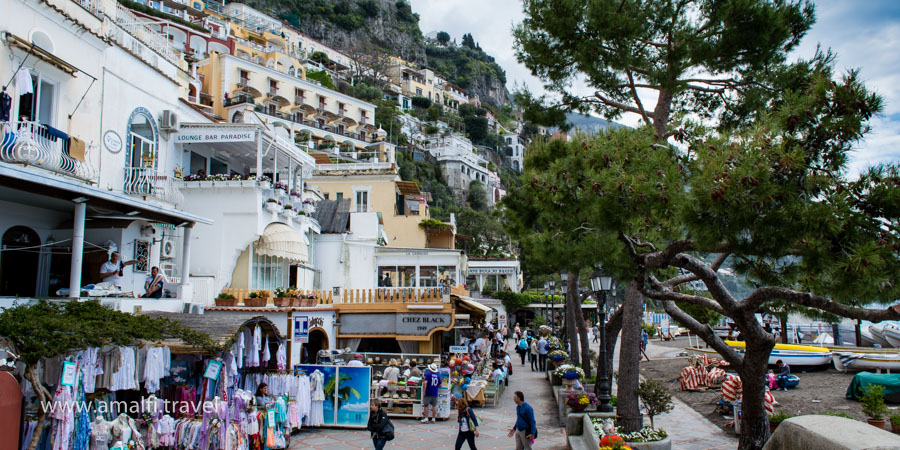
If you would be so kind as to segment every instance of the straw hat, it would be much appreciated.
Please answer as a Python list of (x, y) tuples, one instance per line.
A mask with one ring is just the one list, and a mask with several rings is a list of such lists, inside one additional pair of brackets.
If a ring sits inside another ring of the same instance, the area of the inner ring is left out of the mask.
[(408, 365), (406, 366), (410, 365), (410, 361), (411, 360), (407, 359), (404, 361), (404, 365)]
[(428, 370), (432, 372), (438, 372), (438, 368), (437, 364), (433, 363), (428, 366)]
[(392, 359), (389, 361), (389, 365), (391, 366), (395, 366), (395, 367), (399, 365), (398, 361), (396, 359)]

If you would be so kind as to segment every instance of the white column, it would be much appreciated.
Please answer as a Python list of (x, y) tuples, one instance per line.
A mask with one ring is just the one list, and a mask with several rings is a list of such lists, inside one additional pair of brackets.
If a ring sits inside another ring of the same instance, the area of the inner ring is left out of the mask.
[(83, 248), (84, 238), (84, 228), (86, 212), (86, 202), (79, 202), (75, 204), (73, 224), (72, 246), (70, 275), (69, 292), (69, 297), (74, 298), (80, 297), (80, 289), (82, 274)]
[(262, 162), (263, 158), (262, 151), (262, 138), (258, 130), (256, 134), (257, 138), (257, 144), (256, 167), (256, 173), (257, 179), (261, 178), (263, 174), (262, 167)]
[(181, 276), (181, 285), (179, 289), (179, 298), (184, 301), (188, 301), (192, 300), (192, 287), (190, 281), (190, 269), (192, 234), (192, 225), (185, 225), (183, 229), (182, 257), (180, 274)]

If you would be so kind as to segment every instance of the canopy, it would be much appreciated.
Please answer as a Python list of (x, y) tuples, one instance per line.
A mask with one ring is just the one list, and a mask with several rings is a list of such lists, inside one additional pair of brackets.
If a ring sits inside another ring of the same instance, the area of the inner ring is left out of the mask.
[[(234, 338), (241, 329), (260, 326), (262, 335), (281, 343), (286, 336), (281, 333), (275, 324), (265, 317), (259, 315), (258, 311), (246, 312), (240, 312), (236, 311), (225, 314), (189, 314), (169, 312), (157, 312), (143, 312), (144, 315), (158, 318), (162, 317), (179, 322), (189, 329), (208, 334), (218, 345), (226, 345)], [(178, 339), (172, 339), (161, 342), (169, 347), (173, 353), (193, 353), (202, 352), (201, 348), (197, 349)]]
[(469, 308), (478, 311), (485, 313), (493, 310), (488, 307), (483, 305), (475, 300), (469, 297), (459, 296), (458, 298), (460, 302)]
[(288, 225), (280, 223), (273, 223), (266, 228), (263, 235), (254, 245), (255, 253), (262, 256), (280, 257), (293, 261), (305, 263), (308, 259), (308, 247), (303, 241), (300, 234)]

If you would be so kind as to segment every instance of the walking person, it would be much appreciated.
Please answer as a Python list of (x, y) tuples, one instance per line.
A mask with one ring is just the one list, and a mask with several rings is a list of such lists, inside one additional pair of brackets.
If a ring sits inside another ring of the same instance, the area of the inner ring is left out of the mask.
[(367, 429), (370, 433), (375, 450), (382, 450), (388, 440), (393, 440), (394, 434), (393, 425), (385, 412), (381, 407), (381, 401), (377, 398), (373, 398), (370, 403), (370, 413), (367, 426)]
[(599, 328), (596, 326), (598, 325), (594, 325), (592, 329), (593, 339), (593, 343), (598, 343), (599, 341)]
[(531, 450), (534, 440), (537, 436), (537, 431), (533, 408), (529, 404), (524, 401), (524, 394), (520, 391), (514, 392), (514, 401), (516, 405), (516, 421), (514, 427), (509, 430), (508, 437), (515, 437), (516, 450)]
[(538, 354), (539, 358), (539, 371), (547, 371), (547, 360), (549, 349), (549, 344), (545, 337), (541, 336), (537, 343)]
[(520, 357), (521, 361), (521, 366), (525, 366), (526, 356), (528, 352), (528, 344), (527, 340), (522, 336), (518, 341), (516, 350)]
[(531, 367), (531, 371), (539, 370), (539, 361), (538, 340), (532, 337), (530, 340), (529, 351), (529, 355)]
[[(425, 390), (422, 402), (423, 406), (423, 418), (420, 423), (428, 423), (430, 418), (430, 423), (435, 423), (438, 403), (438, 394), (441, 381), (437, 365), (438, 364), (432, 363), (427, 367), (423, 381)], [(431, 415), (429, 418), (429, 408), (431, 411)]]
[(467, 441), (470, 449), (477, 450), (475, 444), (475, 438), (479, 436), (478, 427), (479, 426), (477, 418), (474, 412), (467, 402), (465, 398), (460, 398), (457, 400), (458, 414), (458, 433), (455, 446), (455, 450), (460, 450), (462, 446), (463, 442)]
[(647, 359), (645, 360), (650, 361), (650, 357), (646, 355), (646, 350), (649, 340), (649, 336), (646, 330), (641, 330), (641, 340), (640, 349), (641, 357)]

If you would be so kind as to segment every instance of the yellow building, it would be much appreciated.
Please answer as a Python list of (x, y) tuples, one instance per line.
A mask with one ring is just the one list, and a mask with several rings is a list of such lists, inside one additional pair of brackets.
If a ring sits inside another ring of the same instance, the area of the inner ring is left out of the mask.
[[(357, 164), (317, 165), (313, 177), (308, 180), (309, 185), (320, 192), (325, 198), (334, 200), (348, 197), (351, 201), (351, 212), (376, 212), (380, 213), (384, 231), (385, 245), (393, 247), (416, 248), (434, 248), (455, 249), (455, 225), (431, 221), (427, 201), (431, 194), (420, 191), (416, 182), (402, 181), (397, 173), (396, 167), (391, 164), (375, 163), (369, 164), (361, 163)], [(427, 220), (428, 227), (420, 226), (422, 220)]]

